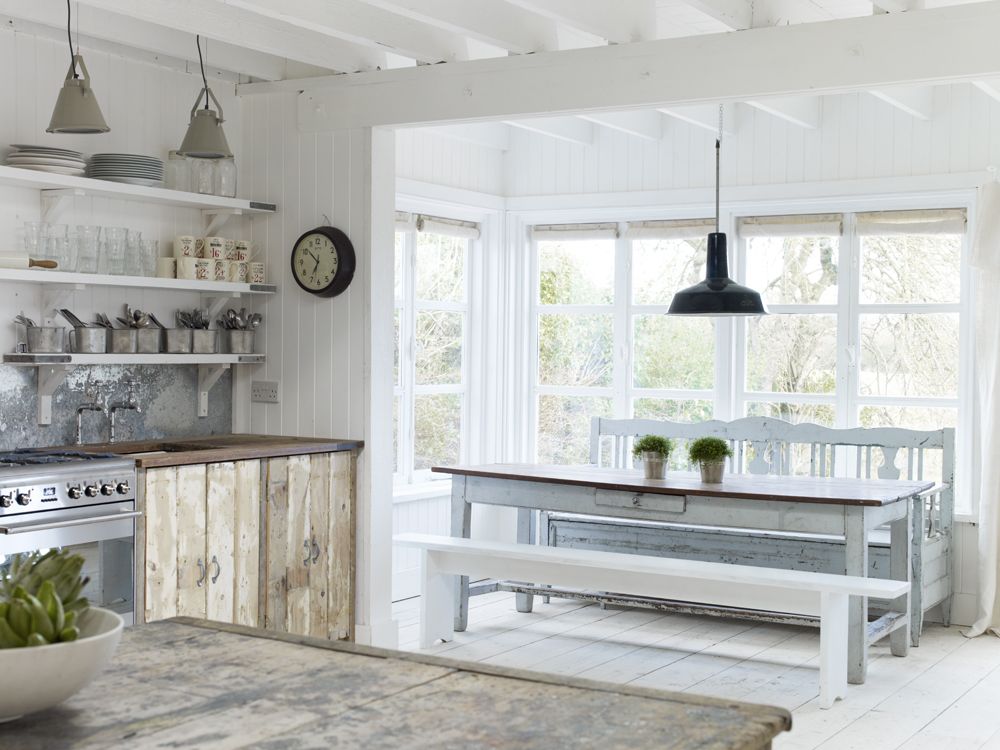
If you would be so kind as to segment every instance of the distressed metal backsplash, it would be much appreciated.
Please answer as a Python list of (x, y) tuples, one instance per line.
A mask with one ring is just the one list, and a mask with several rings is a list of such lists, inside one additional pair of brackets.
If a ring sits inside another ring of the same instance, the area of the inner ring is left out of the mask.
[[(119, 411), (117, 418), (117, 436), (120, 441), (231, 433), (232, 429), (231, 374), (227, 371), (214, 386), (209, 396), (209, 416), (201, 419), (196, 415), (198, 370), (191, 366), (93, 366), (75, 368), (53, 395), (52, 425), (37, 425), (36, 372), (34, 368), (0, 365), (0, 450), (72, 444), (75, 440), (77, 406), (92, 400), (85, 392), (87, 381), (100, 381), (98, 401), (107, 408), (109, 404), (125, 400), (127, 395), (126, 381), (134, 381), (134, 392), (143, 412)], [(83, 439), (84, 443), (108, 441), (109, 435), (109, 412), (85, 412), (83, 419)]]

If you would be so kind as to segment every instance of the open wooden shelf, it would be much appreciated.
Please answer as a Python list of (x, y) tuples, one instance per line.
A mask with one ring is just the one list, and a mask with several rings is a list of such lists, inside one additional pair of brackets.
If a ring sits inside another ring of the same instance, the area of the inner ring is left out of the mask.
[(232, 282), (212, 282), (195, 280), (69, 272), (41, 269), (0, 269), (0, 283), (6, 281), (37, 284), (81, 287), (86, 286), (101, 286), (200, 292), (236, 296), (244, 294), (273, 294), (278, 290), (275, 284), (248, 284)]
[(117, 353), (95, 354), (65, 353), (11, 353), (3, 355), (3, 364), (28, 366), (131, 365), (168, 365), (191, 364), (227, 365), (236, 364), (259, 364), (265, 362), (265, 354), (172, 354), (168, 353), (148, 354), (127, 354)]

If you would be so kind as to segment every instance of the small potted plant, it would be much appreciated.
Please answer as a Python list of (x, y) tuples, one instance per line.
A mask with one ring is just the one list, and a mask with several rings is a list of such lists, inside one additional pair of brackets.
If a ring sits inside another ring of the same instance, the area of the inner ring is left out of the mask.
[(668, 438), (656, 435), (645, 435), (634, 442), (632, 453), (635, 458), (640, 458), (643, 462), (645, 478), (650, 479), (665, 479), (668, 458), (673, 448), (673, 442)]
[(721, 483), (723, 479), (726, 458), (732, 456), (732, 451), (726, 441), (719, 438), (709, 437), (704, 437), (693, 441), (688, 447), (688, 456), (691, 463), (699, 463), (702, 483)]

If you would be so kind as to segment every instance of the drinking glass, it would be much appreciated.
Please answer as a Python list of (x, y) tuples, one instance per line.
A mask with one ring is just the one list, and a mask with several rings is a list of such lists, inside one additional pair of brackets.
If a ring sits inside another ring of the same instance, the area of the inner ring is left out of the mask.
[(29, 257), (39, 258), (45, 251), (42, 241), (44, 234), (45, 224), (42, 222), (24, 222), (24, 227), (25, 251)]
[(121, 275), (125, 274), (127, 229), (119, 227), (105, 227), (102, 233), (103, 239), (101, 250), (102, 272), (115, 275)]
[(75, 258), (70, 257), (68, 238), (68, 226), (64, 224), (45, 224), (44, 229), (44, 236), (42, 240), (45, 249), (40, 251), (44, 258), (57, 261), (59, 270), (72, 271), (75, 266)]
[(142, 242), (141, 267), (142, 275), (147, 276), (155, 276), (157, 260), (159, 257), (159, 244), (157, 240), (145, 240)]
[(134, 276), (139, 276), (143, 275), (143, 243), (141, 231), (128, 229), (126, 231), (126, 252), (124, 274)]
[(96, 273), (98, 269), (100, 226), (78, 225), (76, 234), (77, 252), (77, 270), (86, 273)]

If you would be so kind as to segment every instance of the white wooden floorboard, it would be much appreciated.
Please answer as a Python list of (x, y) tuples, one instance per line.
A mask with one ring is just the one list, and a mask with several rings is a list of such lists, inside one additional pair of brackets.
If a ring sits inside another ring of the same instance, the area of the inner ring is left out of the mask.
[[(781, 750), (869, 750), (1000, 750), (1000, 638), (964, 639), (959, 628), (927, 625), (920, 645), (905, 658), (892, 657), (886, 643), (873, 647), (867, 684), (849, 687), (848, 699), (825, 711), (818, 708), (818, 629), (637, 610), (607, 609), (577, 601), (553, 599), (549, 605), (537, 599), (534, 613), (517, 613), (513, 594), (499, 592), (470, 599), (470, 627), (452, 642), (438, 644), (426, 652), (469, 660), (608, 681), (783, 706), (793, 711), (794, 727), (774, 744)], [(400, 624), (401, 649), (418, 650), (419, 599), (394, 603), (393, 615)]]

